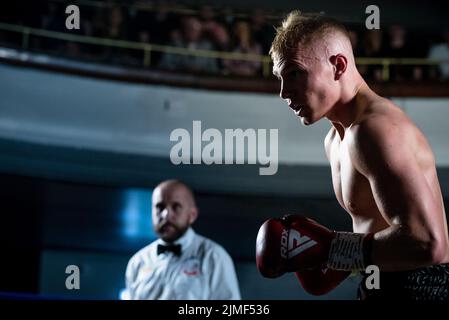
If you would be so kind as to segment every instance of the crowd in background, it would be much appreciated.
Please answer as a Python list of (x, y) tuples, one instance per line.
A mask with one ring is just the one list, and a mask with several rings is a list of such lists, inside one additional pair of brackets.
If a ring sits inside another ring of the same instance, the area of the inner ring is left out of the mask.
[[(199, 7), (184, 7), (182, 11), (172, 2), (162, 1), (158, 3), (146, 1), (150, 6), (144, 8), (129, 5), (123, 6), (110, 2), (104, 2), (102, 6), (80, 6), (81, 18), (81, 28), (70, 33), (103, 38), (164, 45), (201, 50), (211, 50), (262, 55), (267, 55), (275, 32), (274, 26), (279, 24), (282, 14), (274, 15), (266, 12), (261, 8), (256, 8), (243, 14), (230, 7), (217, 8), (211, 5), (203, 5)], [(408, 30), (403, 25), (391, 25), (379, 30), (366, 30), (363, 25), (347, 25), (356, 57), (426, 58), (439, 59), (449, 59), (449, 28), (439, 34)], [(262, 62), (254, 60), (239, 60), (215, 58), (153, 51), (151, 55), (151, 64), (147, 67), (187, 72), (243, 76), (260, 76), (262, 72)], [(40, 37), (31, 37), (29, 49), (66, 56), (70, 58), (115, 64), (143, 66), (143, 51), (58, 40)], [(65, 26), (65, 5), (61, 2), (46, 2), (41, 6), (37, 0), (33, 8), (23, 11), (16, 6), (0, 12), (0, 22), (19, 24), (52, 31), (69, 32)], [(390, 81), (442, 79), (449, 79), (449, 63), (442, 63), (436, 66), (426, 65), (395, 65), (390, 67)], [(359, 65), (359, 69), (363, 76), (370, 80), (383, 81), (382, 65)], [(0, 41), (1, 45), (21, 44), (19, 35), (12, 36), (0, 31)]]

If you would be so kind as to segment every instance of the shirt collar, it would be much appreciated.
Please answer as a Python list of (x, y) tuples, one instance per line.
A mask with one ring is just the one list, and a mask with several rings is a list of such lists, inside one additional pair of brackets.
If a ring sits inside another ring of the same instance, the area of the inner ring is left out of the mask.
[[(192, 240), (195, 235), (195, 233), (194, 231), (190, 226), (185, 233), (178, 239), (171, 244), (180, 244), (183, 250), (189, 246), (192, 241)], [(168, 243), (161, 239), (158, 239), (158, 244), (168, 245), (170, 243)]]

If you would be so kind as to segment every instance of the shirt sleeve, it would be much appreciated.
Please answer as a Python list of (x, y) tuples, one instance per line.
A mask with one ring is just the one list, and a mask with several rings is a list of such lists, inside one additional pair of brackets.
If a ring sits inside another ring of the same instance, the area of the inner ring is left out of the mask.
[(125, 276), (125, 284), (126, 286), (124, 291), (122, 295), (122, 299), (125, 300), (133, 300), (134, 298), (134, 293), (132, 287), (132, 282), (133, 284), (135, 278), (135, 274), (134, 257), (129, 260), (129, 261), (127, 265)]
[(226, 251), (220, 246), (215, 244), (212, 251), (211, 258), (211, 264), (210, 287), (210, 300), (240, 300), (241, 298), (239, 286), (234, 266), (232, 259)]

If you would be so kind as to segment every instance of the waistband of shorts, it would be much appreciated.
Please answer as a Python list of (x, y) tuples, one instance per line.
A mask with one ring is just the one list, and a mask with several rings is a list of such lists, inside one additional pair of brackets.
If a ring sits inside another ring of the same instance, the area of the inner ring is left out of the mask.
[[(440, 264), (428, 266), (410, 270), (396, 271), (380, 271), (380, 278), (386, 280), (390, 279), (394, 280), (398, 280), (402, 279), (407, 280), (412, 280), (416, 278), (425, 278), (429, 277), (432, 278), (447, 279), (449, 282), (449, 263)], [(367, 277), (371, 275), (363, 272), (361, 272), (362, 277)]]

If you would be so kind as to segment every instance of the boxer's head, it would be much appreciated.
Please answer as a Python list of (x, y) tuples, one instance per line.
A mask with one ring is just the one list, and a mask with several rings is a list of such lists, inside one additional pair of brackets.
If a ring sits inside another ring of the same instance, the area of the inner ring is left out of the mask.
[(356, 69), (355, 62), (349, 35), (344, 26), (334, 20), (320, 16), (311, 17), (302, 15), (299, 11), (293, 11), (287, 17), (279, 28), (271, 47), (270, 54), (273, 60), (273, 72), (281, 81), (280, 95), (301, 118), (304, 125), (312, 124), (330, 113), (335, 106), (342, 102), (342, 92), (350, 90), (350, 83), (358, 73)]
[(196, 206), (193, 194), (189, 187), (180, 181), (174, 180), (168, 180), (161, 183), (154, 189), (152, 199), (152, 217), (154, 230), (158, 234), (160, 238), (167, 242), (173, 242), (183, 235), (190, 226), (196, 219), (198, 215), (198, 210)]

